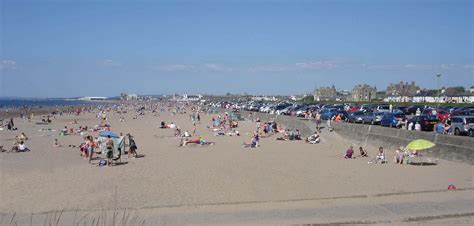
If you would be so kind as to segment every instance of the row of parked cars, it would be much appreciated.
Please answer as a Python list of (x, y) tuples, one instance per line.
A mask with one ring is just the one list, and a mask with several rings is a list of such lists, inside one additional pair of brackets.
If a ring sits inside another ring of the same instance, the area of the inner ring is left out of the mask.
[(433, 131), (437, 122), (442, 122), (451, 125), (452, 133), (456, 135), (467, 135), (474, 136), (474, 107), (469, 107), (465, 108), (459, 107), (449, 107), (437, 108), (433, 106), (422, 105), (404, 106), (396, 106), (385, 104), (366, 104), (362, 105), (344, 104), (315, 104), (293, 103), (288, 102), (274, 103), (256, 102), (250, 101), (248, 102), (226, 102), (210, 103), (215, 106), (219, 107), (281, 115), (287, 115), (299, 117), (304, 117), (317, 111), (320, 112), (322, 120), (327, 120), (331, 119), (337, 115), (341, 115), (342, 120), (353, 123), (360, 123), (400, 128), (402, 124), (411, 125), (413, 131), (417, 122), (420, 126), (422, 131)]

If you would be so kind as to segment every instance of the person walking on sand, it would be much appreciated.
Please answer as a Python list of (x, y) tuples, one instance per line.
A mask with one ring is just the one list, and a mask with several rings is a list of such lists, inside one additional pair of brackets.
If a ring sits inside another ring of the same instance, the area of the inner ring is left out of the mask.
[(320, 129), (321, 119), (321, 115), (319, 111), (318, 111), (315, 116), (316, 122), (316, 128), (318, 132), (322, 131)]
[(135, 140), (134, 140), (132, 135), (128, 134), (129, 141), (129, 145), (128, 158), (131, 158), (133, 154), (133, 158), (136, 158), (138, 155), (136, 151), (137, 150), (137, 146)]
[(113, 140), (112, 140), (110, 135), (108, 135), (106, 141), (105, 141), (107, 152), (106, 150), (106, 155), (108, 162), (108, 166), (110, 167), (112, 166), (113, 156), (113, 150), (114, 144)]
[(86, 158), (84, 159), (88, 160), (89, 163), (91, 163), (94, 151), (95, 145), (95, 143), (92, 136), (87, 136), (86, 141), (86, 151), (87, 149)]

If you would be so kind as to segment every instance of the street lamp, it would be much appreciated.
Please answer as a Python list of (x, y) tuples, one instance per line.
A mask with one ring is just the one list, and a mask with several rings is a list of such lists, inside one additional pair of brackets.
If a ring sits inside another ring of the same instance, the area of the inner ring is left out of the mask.
[(437, 111), (439, 109), (440, 101), (440, 80), (441, 74), (439, 73), (435, 76), (437, 77), (438, 93), (438, 100), (437, 109), (438, 107)]

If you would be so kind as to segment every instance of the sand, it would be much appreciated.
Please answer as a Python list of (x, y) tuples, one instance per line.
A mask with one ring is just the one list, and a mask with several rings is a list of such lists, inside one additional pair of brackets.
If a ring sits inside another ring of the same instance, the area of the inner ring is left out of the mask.
[[(299, 141), (277, 141), (274, 137), (261, 139), (261, 147), (256, 149), (243, 149), (242, 142), (249, 142), (255, 123), (248, 121), (240, 122), (240, 137), (216, 137), (206, 129), (212, 116), (203, 114), (197, 129), (207, 140), (217, 142), (214, 146), (196, 146), (178, 147), (179, 140), (173, 137), (174, 130), (158, 128), (161, 121), (174, 122), (184, 130), (193, 131), (189, 115), (170, 115), (165, 112), (156, 117), (150, 113), (133, 120), (133, 113), (125, 114), (126, 122), (119, 122), (119, 115), (109, 114), (113, 131), (133, 134), (137, 143), (139, 154), (146, 155), (142, 158), (130, 159), (122, 158), (123, 164), (112, 167), (99, 167), (90, 164), (79, 156), (79, 150), (66, 147), (70, 144), (78, 145), (83, 139), (78, 135), (59, 137), (57, 132), (39, 132), (41, 128), (61, 129), (75, 120), (81, 125), (93, 126), (99, 123), (94, 114), (88, 113), (79, 116), (65, 115), (46, 126), (16, 119), (17, 131), (0, 131), (0, 144), (10, 148), (16, 135), (24, 131), (30, 138), (27, 143), (32, 152), (24, 153), (0, 153), (1, 174), (0, 213), (38, 213), (56, 210), (95, 210), (121, 208), (133, 208), (137, 209), (186, 206), (210, 204), (252, 203), (340, 197), (366, 196), (389, 193), (401, 193), (445, 190), (451, 183), (462, 189), (473, 189), (473, 165), (440, 160), (437, 166), (421, 166), (386, 164), (382, 165), (368, 164), (368, 158), (359, 158), (351, 160), (339, 158), (351, 144), (334, 133), (323, 131), (321, 144), (312, 145)], [(64, 147), (55, 148), (52, 143), (56, 137)], [(375, 156), (376, 147), (366, 147), (371, 156)], [(387, 150), (387, 155), (391, 160), (395, 150)]]

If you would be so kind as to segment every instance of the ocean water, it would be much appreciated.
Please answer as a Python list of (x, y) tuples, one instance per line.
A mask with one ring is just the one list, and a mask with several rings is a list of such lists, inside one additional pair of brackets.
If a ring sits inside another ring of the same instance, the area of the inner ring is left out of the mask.
[(21, 108), (26, 107), (33, 108), (50, 107), (73, 106), (81, 106), (102, 105), (108, 102), (98, 101), (83, 101), (79, 100), (57, 99), (0, 99), (0, 109), (4, 109)]

